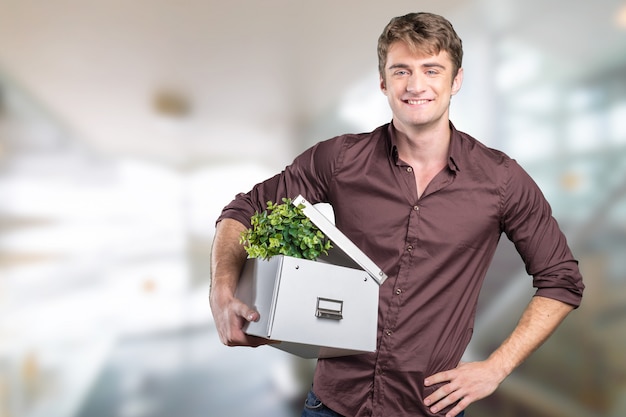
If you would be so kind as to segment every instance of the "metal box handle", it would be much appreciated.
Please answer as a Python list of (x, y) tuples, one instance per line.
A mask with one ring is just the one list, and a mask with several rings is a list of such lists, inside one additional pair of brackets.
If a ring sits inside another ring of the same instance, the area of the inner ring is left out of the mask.
[(338, 300), (320, 297), (317, 297), (316, 317), (321, 318), (336, 320), (341, 320), (343, 317), (342, 313), (343, 307), (343, 300)]

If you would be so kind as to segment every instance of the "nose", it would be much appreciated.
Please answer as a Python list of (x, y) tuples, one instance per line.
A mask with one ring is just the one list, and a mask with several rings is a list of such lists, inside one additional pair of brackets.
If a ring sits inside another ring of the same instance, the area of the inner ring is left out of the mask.
[(425, 87), (425, 82), (424, 75), (420, 73), (413, 73), (408, 79), (406, 90), (413, 93), (418, 93), (423, 91)]

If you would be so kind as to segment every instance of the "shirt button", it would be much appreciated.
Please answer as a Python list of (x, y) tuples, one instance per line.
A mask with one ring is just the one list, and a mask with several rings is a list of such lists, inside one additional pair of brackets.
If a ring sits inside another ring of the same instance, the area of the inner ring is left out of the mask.
[(419, 206), (415, 205), (417, 206), (413, 206), (413, 208), (416, 212), (417, 211), (419, 210)]
[(412, 251), (413, 247), (409, 245), (408, 247), (407, 245), (407, 251), (410, 251), (408, 252)]
[(391, 330), (386, 330), (385, 333), (387, 336), (391, 336), (392, 332)]
[(397, 290), (396, 288), (396, 294), (399, 295), (402, 293), (402, 290), (398, 288)]
[(413, 171), (412, 167), (408, 167), (407, 170), (407, 172), (411, 173)]

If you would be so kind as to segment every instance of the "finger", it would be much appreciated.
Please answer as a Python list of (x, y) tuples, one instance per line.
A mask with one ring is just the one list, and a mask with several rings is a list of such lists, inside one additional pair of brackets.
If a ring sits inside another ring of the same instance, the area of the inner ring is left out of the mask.
[(436, 413), (446, 408), (454, 405), (454, 408), (446, 413), (446, 416), (455, 416), (463, 410), (470, 403), (463, 396), (459, 390), (453, 390), (448, 394), (443, 397), (430, 408), (431, 412)]
[(424, 384), (425, 386), (429, 386), (444, 382), (450, 381), (452, 379), (451, 376), (448, 371), (444, 371), (430, 376), (428, 377), (424, 380)]
[[(237, 324), (231, 324), (231, 325), (227, 332), (226, 332), (222, 341), (224, 345), (231, 346), (258, 346), (262, 344), (264, 339), (256, 336), (248, 335), (244, 332), (241, 325)], [(236, 321), (242, 321), (240, 319)]]
[(446, 417), (455, 417), (457, 416), (464, 410), (468, 407), (470, 402), (468, 401), (464, 398), (455, 405), (451, 410), (446, 413)]
[(277, 340), (273, 340), (262, 337), (251, 335), (246, 334), (241, 330), (237, 330), (236, 332), (232, 332), (229, 338), (225, 340), (224, 344), (231, 347), (238, 346), (243, 346), (256, 347), (264, 345), (273, 344), (277, 344), (281, 342)]
[(254, 336), (252, 336), (246, 335), (246, 341), (245, 346), (256, 347), (269, 344), (278, 343), (278, 342), (270, 340), (265, 338)]
[(251, 322), (258, 321), (260, 318), (260, 314), (255, 310), (249, 307), (244, 303), (238, 300), (234, 300), (232, 308), (235, 314), (240, 317), (244, 318), (246, 321)]
[(250, 346), (255, 347), (271, 343), (274, 343), (265, 338), (246, 334), (243, 330), (246, 322), (254, 322), (260, 320), (260, 314), (255, 310), (250, 308), (244, 303), (240, 301), (235, 301), (232, 306), (232, 311), (234, 314), (235, 320), (230, 321), (230, 326), (227, 338), (226, 339), (225, 344), (229, 346)]
[(260, 317), (260, 315), (256, 310), (248, 309), (245, 316), (246, 320), (250, 322), (255, 322), (259, 321)]
[[(452, 402), (446, 402), (447, 397), (455, 391), (451, 384), (446, 384), (438, 389), (427, 397), (424, 400), (425, 405), (429, 406), (437, 404), (437, 407), (439, 410), (443, 408)], [(443, 406), (440, 404), (445, 404)]]

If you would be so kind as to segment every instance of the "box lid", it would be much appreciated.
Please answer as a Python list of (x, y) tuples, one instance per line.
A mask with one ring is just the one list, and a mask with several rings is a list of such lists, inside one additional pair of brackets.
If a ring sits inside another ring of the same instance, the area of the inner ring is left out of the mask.
[(294, 206), (304, 205), (303, 212), (333, 243), (333, 248), (329, 251), (329, 255), (320, 260), (343, 266), (365, 270), (380, 286), (387, 279), (387, 275), (364, 253), (328, 219), (324, 215), (302, 196), (300, 195), (291, 202)]

